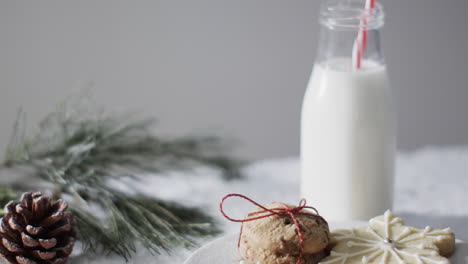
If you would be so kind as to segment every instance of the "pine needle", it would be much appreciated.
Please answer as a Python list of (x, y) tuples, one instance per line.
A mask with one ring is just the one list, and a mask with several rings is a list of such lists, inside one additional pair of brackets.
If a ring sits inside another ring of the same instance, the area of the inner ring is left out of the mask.
[(9, 186), (5, 185), (0, 185), (0, 204), (1, 208), (0, 213), (0, 217), (4, 214), (3, 210), (3, 206), (12, 200), (16, 200), (20, 197), (21, 193), (21, 192)]

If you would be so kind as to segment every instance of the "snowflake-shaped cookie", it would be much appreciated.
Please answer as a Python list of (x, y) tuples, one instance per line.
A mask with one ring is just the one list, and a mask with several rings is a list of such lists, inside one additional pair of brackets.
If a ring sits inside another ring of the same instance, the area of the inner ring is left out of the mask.
[(328, 257), (322, 260), (319, 264), (357, 264), (361, 263), (400, 264), (408, 263), (415, 264), (450, 264), (449, 260), (443, 256), (449, 256), (453, 253), (454, 247), (454, 234), (448, 229), (434, 229), (427, 227), (421, 230), (412, 227), (404, 226), (402, 219), (392, 215), (390, 211), (386, 211), (384, 215), (371, 219), (368, 227), (362, 227), (349, 230), (338, 230), (332, 233), (336, 243)]

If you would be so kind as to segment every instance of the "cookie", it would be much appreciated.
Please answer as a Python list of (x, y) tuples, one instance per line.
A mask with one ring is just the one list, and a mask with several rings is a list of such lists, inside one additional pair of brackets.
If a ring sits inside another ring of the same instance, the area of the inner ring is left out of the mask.
[[(260, 250), (256, 250), (258, 251), (252, 253), (256, 254), (254, 259), (243, 260), (239, 262), (235, 262), (234, 264), (296, 264), (299, 258), (298, 256), (287, 254), (283, 255), (271, 254), (267, 254), (270, 252)], [(316, 264), (327, 255), (323, 250), (322, 252), (314, 254), (305, 254), (301, 259), (301, 264)]]
[(390, 211), (386, 211), (384, 215), (371, 219), (369, 223), (369, 226), (346, 230), (336, 230), (332, 234), (334, 246), (331, 251), (330, 256), (322, 260), (319, 264), (339, 264), (343, 263), (352, 264), (372, 263), (387, 264), (415, 263), (428, 264), (449, 264), (450, 262), (447, 258), (454, 252), (455, 242), (454, 234), (448, 229), (434, 229), (427, 227), (424, 229), (417, 229), (412, 227), (404, 226), (402, 219), (392, 215)]
[[(274, 215), (253, 221), (245, 222), (243, 228), (242, 234), (240, 238), (239, 251), (241, 255), (247, 262), (275, 264), (293, 264), (297, 262), (300, 254), (300, 240), (294, 223), (290, 216), (286, 215)], [(328, 224), (321, 217), (310, 215), (303, 215), (297, 214), (295, 216), (299, 224), (304, 241), (304, 247), (302, 263), (307, 264), (317, 263), (323, 256), (323, 251), (327, 246), (329, 242), (329, 231)], [(260, 216), (267, 213), (254, 214), (265, 210), (258, 208), (248, 215)], [(269, 209), (282, 207), (277, 204), (271, 204), (264, 207)], [(300, 212), (310, 212), (304, 209)], [(294, 206), (286, 205), (290, 208), (294, 208)]]

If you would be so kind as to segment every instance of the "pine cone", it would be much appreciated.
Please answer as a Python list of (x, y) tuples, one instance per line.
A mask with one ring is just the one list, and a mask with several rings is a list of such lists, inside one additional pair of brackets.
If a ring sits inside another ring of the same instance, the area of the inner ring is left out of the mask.
[(73, 248), (76, 238), (76, 232), (74, 226), (75, 222), (72, 213), (66, 212), (67, 204), (61, 200), (53, 203), (50, 198), (39, 193), (24, 193), (21, 198), (21, 202), (10, 201), (5, 207), (5, 214), (0, 220), (0, 256), (7, 264), (62, 264), (66, 262)]

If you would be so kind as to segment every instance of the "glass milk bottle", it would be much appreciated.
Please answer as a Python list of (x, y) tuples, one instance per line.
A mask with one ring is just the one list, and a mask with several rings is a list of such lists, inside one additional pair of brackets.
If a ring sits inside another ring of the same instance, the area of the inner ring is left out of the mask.
[[(321, 33), (318, 54), (303, 101), (301, 127), (301, 188), (302, 196), (307, 199), (309, 204), (315, 206), (326, 219), (338, 221), (355, 220), (366, 220), (374, 216), (382, 214), (387, 209), (391, 209), (392, 205), (395, 141), (395, 115), (390, 88), (388, 83), (386, 67), (381, 48), (381, 30), (384, 20), (383, 8), (379, 3), (365, 10), (363, 1), (324, 1), (320, 15)], [(359, 60), (359, 66), (356, 62), (356, 47), (357, 39), (364, 39)]]

